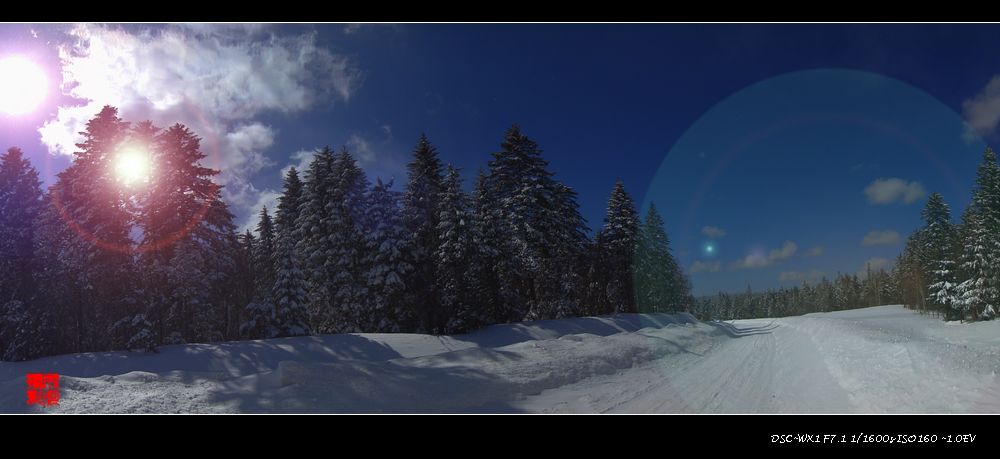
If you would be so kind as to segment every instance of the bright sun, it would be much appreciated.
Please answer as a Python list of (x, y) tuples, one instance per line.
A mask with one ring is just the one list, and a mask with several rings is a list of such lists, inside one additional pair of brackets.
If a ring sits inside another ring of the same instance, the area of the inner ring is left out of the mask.
[(28, 59), (17, 56), (0, 58), (0, 111), (10, 115), (21, 115), (32, 111), (40, 104), (47, 94), (47, 77), (40, 67)]
[(133, 185), (148, 180), (151, 168), (149, 155), (141, 150), (135, 149), (123, 149), (116, 157), (114, 162), (115, 168), (115, 172), (119, 180), (126, 185)]

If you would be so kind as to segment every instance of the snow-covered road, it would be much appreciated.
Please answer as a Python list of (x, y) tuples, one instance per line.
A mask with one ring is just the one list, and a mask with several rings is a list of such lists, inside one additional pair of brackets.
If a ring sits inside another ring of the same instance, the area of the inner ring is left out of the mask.
[[(701, 323), (686, 315), (625, 315), (496, 326), (468, 335), (437, 337), (422, 335), (338, 335), (202, 345), (170, 346), (155, 355), (111, 353), (58, 356), (25, 363), (0, 363), (0, 412), (466, 412), (785, 413), (1000, 412), (1000, 322), (965, 324), (947, 323), (893, 305), (790, 318)], [(24, 375), (29, 372), (59, 372), (62, 376), (62, 400), (57, 408), (26, 407)]]
[(1000, 413), (1000, 323), (955, 324), (919, 315), (895, 305), (858, 310), (776, 319), (734, 321), (730, 324), (718, 324), (730, 338), (708, 342), (700, 356), (676, 354), (612, 375), (596, 377), (512, 402), (512, 406), (528, 411), (556, 412), (697, 413)]

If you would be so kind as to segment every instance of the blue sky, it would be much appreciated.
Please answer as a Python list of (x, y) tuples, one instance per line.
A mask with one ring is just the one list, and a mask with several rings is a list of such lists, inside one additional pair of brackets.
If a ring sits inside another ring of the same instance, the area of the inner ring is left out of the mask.
[(639, 203), (657, 201), (681, 264), (691, 272), (697, 294), (789, 285), (893, 260), (906, 236), (919, 224), (919, 210), (928, 192), (941, 191), (957, 216), (966, 203), (979, 154), (1000, 121), (1000, 27), (989, 25), (348, 25), (32, 25), (0, 24), (0, 55), (20, 54), (37, 61), (50, 74), (50, 97), (33, 113), (1, 120), (0, 141), (23, 147), (49, 180), (68, 163), (75, 131), (104, 104), (118, 105), (128, 121), (150, 118), (162, 125), (184, 121), (203, 137), (240, 225), (248, 224), (255, 207), (274, 202), (282, 168), (306, 161), (308, 151), (326, 144), (351, 147), (371, 176), (405, 178), (404, 167), (417, 136), (425, 131), (446, 161), (461, 168), (467, 183), (497, 148), (504, 130), (515, 122), (541, 145), (557, 177), (579, 191), (582, 210), (592, 229), (600, 228), (608, 193), (618, 177)]

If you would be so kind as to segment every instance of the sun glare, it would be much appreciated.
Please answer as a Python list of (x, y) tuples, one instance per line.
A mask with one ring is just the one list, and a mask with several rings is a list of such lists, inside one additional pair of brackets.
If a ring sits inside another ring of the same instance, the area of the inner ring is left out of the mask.
[(118, 154), (115, 160), (115, 172), (119, 180), (126, 185), (131, 185), (147, 181), (150, 173), (150, 160), (148, 154), (138, 149), (125, 149)]
[(10, 115), (22, 115), (32, 111), (44, 100), (47, 90), (47, 79), (43, 70), (33, 62), (23, 57), (14, 56), (0, 59), (0, 111)]

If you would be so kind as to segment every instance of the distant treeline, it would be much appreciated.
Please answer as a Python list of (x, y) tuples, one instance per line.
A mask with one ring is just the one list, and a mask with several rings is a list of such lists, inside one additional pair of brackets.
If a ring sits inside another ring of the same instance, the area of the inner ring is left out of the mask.
[(910, 235), (891, 272), (869, 270), (860, 280), (857, 275), (840, 275), (832, 282), (825, 280), (814, 286), (804, 284), (800, 287), (785, 288), (758, 293), (724, 294), (699, 298), (692, 310), (702, 319), (731, 319), (785, 316), (888, 304), (904, 304), (909, 308), (940, 315), (945, 320), (988, 320), (996, 318), (1000, 305), (1000, 166), (992, 149), (987, 147), (978, 170), (972, 200), (963, 213), (960, 224), (952, 223), (950, 209), (938, 192), (931, 194), (921, 214), (925, 224)]

